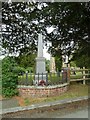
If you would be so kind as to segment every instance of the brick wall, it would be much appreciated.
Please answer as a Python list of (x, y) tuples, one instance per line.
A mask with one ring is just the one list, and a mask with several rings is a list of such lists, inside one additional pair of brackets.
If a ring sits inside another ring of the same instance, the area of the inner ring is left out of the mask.
[(37, 86), (30, 87), (32, 86), (18, 86), (18, 88), (20, 96), (25, 97), (42, 97), (55, 96), (59, 95), (66, 91), (67, 91), (68, 87), (68, 84), (66, 83), (61, 85), (55, 86), (46, 86), (48, 87), (44, 86), (43, 87), (39, 86), (35, 87)]

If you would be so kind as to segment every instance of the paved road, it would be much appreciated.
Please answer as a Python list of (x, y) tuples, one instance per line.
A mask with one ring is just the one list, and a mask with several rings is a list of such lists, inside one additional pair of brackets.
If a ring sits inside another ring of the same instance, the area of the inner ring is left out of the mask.
[(24, 113), (17, 116), (14, 116), (14, 118), (88, 118), (88, 109), (87, 108), (83, 108), (85, 109), (75, 111), (67, 114), (62, 115), (60, 111), (59, 109), (59, 111), (57, 110), (53, 112), (48, 112), (40, 113), (36, 113), (32, 114), (32, 115), (28, 112), (24, 114)]
[(88, 109), (86, 107), (85, 109), (77, 111), (76, 111), (72, 113), (66, 114), (68, 115), (59, 116), (57, 117), (66, 118), (88, 118)]
[[(67, 108), (66, 110), (62, 109), (63, 108), (56, 110), (58, 109), (54, 110), (51, 108), (51, 111), (50, 109), (46, 111), (41, 112), (35, 111), (31, 113), (28, 108), (28, 112), (26, 108), (26, 111), (19, 112), (18, 114), (10, 115), (11, 118), (88, 118), (88, 108), (86, 107), (87, 105), (86, 103), (86, 106), (81, 107), (80, 105), (79, 109), (77, 106), (77, 110), (75, 107), (75, 109), (71, 109), (73, 107), (70, 107), (70, 109), (72, 110), (69, 111), (69, 107), (67, 112)], [(62, 101), (57, 101), (53, 103), (53, 102), (44, 103), (44, 105), (50, 106), (54, 104), (56, 105), (57, 104), (58, 106), (58, 103), (62, 103), (63, 104), (67, 102), (71, 102), (70, 101), (69, 99), (68, 101), (67, 99)], [(43, 106), (43, 104), (37, 104), (33, 106), (28, 106), (31, 108), (32, 107), (36, 107), (37, 108), (41, 106)], [(79, 98), (77, 99), (71, 100), (72, 101), (76, 102), (74, 101), (76, 100), (82, 100)], [(11, 104), (11, 101), (8, 102)], [(14, 100), (13, 102), (15, 102)], [(70, 112), (71, 111), (71, 114)], [(72, 112), (73, 111), (75, 112)]]

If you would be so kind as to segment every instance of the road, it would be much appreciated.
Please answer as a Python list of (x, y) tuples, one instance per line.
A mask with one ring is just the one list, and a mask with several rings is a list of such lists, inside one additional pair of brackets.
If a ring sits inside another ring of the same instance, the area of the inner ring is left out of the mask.
[(59, 116), (57, 117), (64, 118), (88, 118), (88, 109), (86, 107), (85, 109), (76, 111), (68, 114), (67, 115)]
[(87, 108), (83, 108), (83, 109), (72, 112), (67, 114), (67, 113), (63, 115), (61, 114), (60, 110), (58, 110), (51, 112), (35, 113), (31, 115), (29, 112), (28, 112), (24, 114), (24, 113), (17, 116), (14, 116), (14, 118), (88, 118), (88, 109)]

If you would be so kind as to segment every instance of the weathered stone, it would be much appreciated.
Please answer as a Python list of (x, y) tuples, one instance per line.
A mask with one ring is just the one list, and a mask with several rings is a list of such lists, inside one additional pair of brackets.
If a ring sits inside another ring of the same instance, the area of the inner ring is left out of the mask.
[(55, 61), (55, 57), (51, 57), (50, 60), (50, 72), (55, 73), (56, 71)]
[(46, 79), (46, 77), (47, 79), (46, 74), (45, 62), (45, 58), (43, 56), (43, 45), (42, 34), (38, 34), (38, 52), (36, 60), (36, 71), (34, 83), (35, 85), (39, 85), (39, 82), (42, 80), (44, 80), (46, 84)]

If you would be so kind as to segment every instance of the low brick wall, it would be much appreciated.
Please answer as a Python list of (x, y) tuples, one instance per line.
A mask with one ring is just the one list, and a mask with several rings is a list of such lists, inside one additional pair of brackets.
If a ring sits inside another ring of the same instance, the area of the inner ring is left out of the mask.
[(61, 94), (65, 92), (66, 90), (67, 92), (68, 87), (68, 83), (66, 83), (64, 84), (52, 86), (42, 86), (44, 87), (40, 86), (18, 86), (18, 88), (20, 96), (25, 97), (43, 97), (56, 96)]

